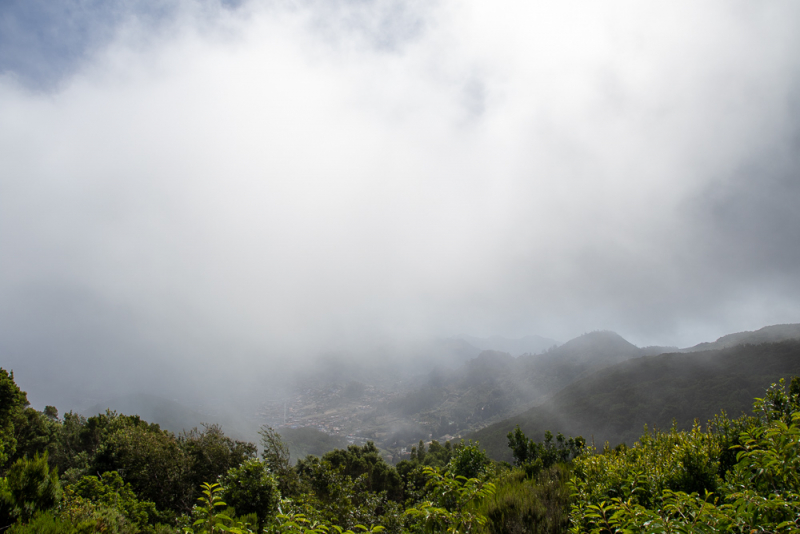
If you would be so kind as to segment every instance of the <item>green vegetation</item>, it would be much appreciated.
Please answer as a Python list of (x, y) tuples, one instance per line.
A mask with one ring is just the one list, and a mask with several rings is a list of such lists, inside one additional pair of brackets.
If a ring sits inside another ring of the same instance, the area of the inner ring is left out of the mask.
[(107, 412), (87, 419), (68, 412), (61, 420), (52, 406), (41, 412), (31, 409), (11, 374), (0, 368), (0, 383), (3, 462), (0, 466), (0, 530), (16, 534), (41, 533), (192, 534), (226, 532), (238, 534), (474, 533), (478, 534), (680, 532), (800, 532), (800, 379), (772, 384), (754, 404), (752, 414), (731, 418), (721, 412), (702, 427), (697, 421), (689, 428), (647, 429), (629, 446), (593, 448), (583, 438), (545, 432), (543, 441), (531, 440), (518, 425), (505, 436), (513, 464), (492, 462), (477, 442), (421, 442), (412, 449), (409, 459), (389, 466), (373, 443), (333, 450), (320, 457), (309, 455), (291, 465), (288, 446), (273, 428), (261, 429), (262, 458), (256, 457), (256, 445), (232, 440), (214, 425), (176, 435), (137, 417)]
[[(756, 400), (755, 407), (759, 417), (742, 417), (736, 420), (719, 418), (704, 432), (697, 425), (690, 431), (646, 432), (633, 447), (584, 456), (575, 462), (575, 476), (571, 483), (576, 496), (571, 515), (572, 532), (778, 532), (798, 532), (800, 525), (800, 380), (794, 378), (788, 394), (781, 383), (770, 388), (765, 398)], [(736, 451), (735, 463), (727, 467), (724, 455), (731, 450)]]

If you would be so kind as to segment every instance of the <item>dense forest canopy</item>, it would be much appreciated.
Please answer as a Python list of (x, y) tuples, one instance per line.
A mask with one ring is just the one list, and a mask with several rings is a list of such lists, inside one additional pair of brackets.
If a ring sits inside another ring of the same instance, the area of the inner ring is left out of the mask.
[(519, 426), (505, 436), (512, 463), (492, 461), (477, 442), (420, 442), (411, 448), (410, 458), (391, 466), (374, 443), (351, 445), (317, 456), (309, 455), (292, 464), (289, 449), (279, 432), (269, 427), (261, 428), (260, 456), (256, 444), (230, 439), (215, 425), (175, 434), (134, 416), (111, 411), (88, 418), (69, 412), (60, 416), (55, 407), (33, 410), (10, 372), (0, 368), (0, 527), (10, 533), (233, 533), (422, 532), (587, 532), (591, 533), (689, 531), (720, 532), (797, 532), (800, 520), (800, 378), (771, 385), (754, 403), (752, 414), (732, 418), (721, 413), (702, 426), (697, 420), (690, 429), (648, 430), (628, 446), (594, 448), (585, 438), (545, 432), (541, 442), (525, 434)]

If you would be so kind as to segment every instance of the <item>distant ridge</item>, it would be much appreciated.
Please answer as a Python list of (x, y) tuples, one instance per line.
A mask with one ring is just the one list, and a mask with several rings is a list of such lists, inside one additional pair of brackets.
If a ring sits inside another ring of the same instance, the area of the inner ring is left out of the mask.
[(493, 336), (486, 338), (463, 335), (456, 338), (466, 342), (482, 351), (488, 350), (508, 353), (515, 357), (524, 354), (537, 354), (560, 344), (555, 340), (537, 335), (530, 335), (516, 339), (507, 338), (500, 336)]
[(437, 369), (427, 375), (427, 380), (416, 388), (387, 401), (385, 413), (394, 419), (394, 426), (399, 427), (424, 424), (433, 438), (464, 433), (512, 416), (544, 401), (567, 385), (600, 369), (649, 354), (611, 331), (595, 331), (583, 335), (564, 344), (539, 353), (524, 353), (516, 357), (506, 351), (487, 349), (458, 367)]
[(641, 350), (613, 331), (594, 331), (579, 336), (548, 352), (542, 359), (556, 359), (563, 360), (567, 359), (575, 363), (591, 364), (606, 363), (617, 363), (634, 357), (641, 356)]
[(752, 398), (762, 396), (766, 387), (782, 378), (800, 377), (800, 340), (792, 339), (774, 343), (746, 344), (700, 352), (662, 354), (631, 359), (622, 363), (601, 369), (566, 386), (545, 403), (468, 435), (472, 439), (477, 439), (492, 457), (498, 460), (510, 460), (506, 436), (518, 423), (529, 437), (540, 440), (546, 430), (567, 435), (581, 435), (601, 446), (607, 440), (613, 445), (624, 441), (629, 445), (639, 438), (645, 423), (650, 427), (669, 428), (674, 420), (681, 429), (690, 428), (695, 418), (702, 424), (724, 409), (733, 417), (751, 410)]
[(755, 345), (768, 342), (776, 342), (791, 339), (800, 339), (800, 324), (783, 324), (777, 325), (767, 326), (755, 331), (747, 331), (725, 335), (712, 342), (706, 342), (681, 350), (681, 352), (696, 352), (700, 351), (721, 349), (743, 344), (751, 344)]

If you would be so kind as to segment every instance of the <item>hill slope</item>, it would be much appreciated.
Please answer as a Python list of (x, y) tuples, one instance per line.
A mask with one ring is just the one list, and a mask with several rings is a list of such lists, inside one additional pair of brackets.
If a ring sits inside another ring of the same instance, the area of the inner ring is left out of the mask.
[(701, 343), (695, 346), (681, 350), (681, 352), (692, 352), (721, 349), (743, 344), (757, 344), (782, 341), (790, 339), (800, 339), (800, 324), (784, 324), (767, 326), (755, 331), (747, 331), (725, 335), (712, 342)]
[(567, 385), (604, 367), (647, 354), (649, 349), (640, 349), (613, 332), (598, 331), (585, 334), (545, 353), (523, 355), (516, 358), (507, 353), (487, 350), (455, 369), (437, 369), (430, 373), (426, 383), (387, 403), (386, 412), (397, 419), (406, 418), (426, 427), (433, 438), (470, 431), (510, 416), (543, 401)]
[(702, 424), (723, 409), (733, 416), (750, 411), (753, 398), (763, 393), (764, 389), (781, 378), (800, 376), (800, 339), (757, 345), (743, 345), (712, 351), (664, 354), (633, 359), (598, 371), (565, 387), (544, 404), (473, 433), (470, 438), (479, 440), (493, 458), (510, 460), (506, 436), (517, 423), (529, 437), (540, 440), (545, 430), (572, 435), (582, 435), (598, 444), (609, 441), (612, 445), (621, 442), (631, 443), (640, 437), (644, 424), (661, 428), (669, 427), (674, 419), (680, 428), (689, 428), (696, 417)]

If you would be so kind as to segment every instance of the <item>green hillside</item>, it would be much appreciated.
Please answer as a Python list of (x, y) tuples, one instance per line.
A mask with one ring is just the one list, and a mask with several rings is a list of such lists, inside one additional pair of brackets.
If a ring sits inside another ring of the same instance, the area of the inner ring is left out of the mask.
[(741, 345), (719, 350), (689, 353), (673, 353), (637, 358), (600, 370), (565, 387), (544, 404), (475, 432), (468, 437), (479, 440), (493, 458), (510, 460), (506, 436), (518, 423), (528, 436), (539, 439), (546, 430), (572, 435), (581, 435), (600, 444), (608, 440), (612, 445), (622, 442), (631, 443), (639, 437), (644, 424), (668, 429), (674, 420), (680, 428), (689, 428), (696, 417), (702, 424), (724, 409), (732, 416), (749, 411), (754, 397), (760, 395), (769, 384), (781, 378), (800, 374), (800, 339), (756, 345)]
[(800, 324), (784, 324), (780, 325), (773, 325), (764, 327), (755, 331), (747, 331), (730, 334), (721, 337), (713, 342), (701, 343), (695, 346), (683, 350), (680, 352), (692, 352), (721, 349), (743, 344), (757, 344), (782, 341), (792, 339), (800, 339)]
[(541, 354), (527, 354), (515, 358), (507, 353), (487, 350), (455, 369), (438, 369), (429, 374), (427, 383), (388, 403), (385, 411), (398, 418), (406, 418), (426, 426), (434, 438), (448, 434), (464, 433), (483, 425), (509, 417), (543, 401), (569, 384), (602, 368), (650, 353), (633, 345), (615, 333), (606, 330), (588, 333)]

